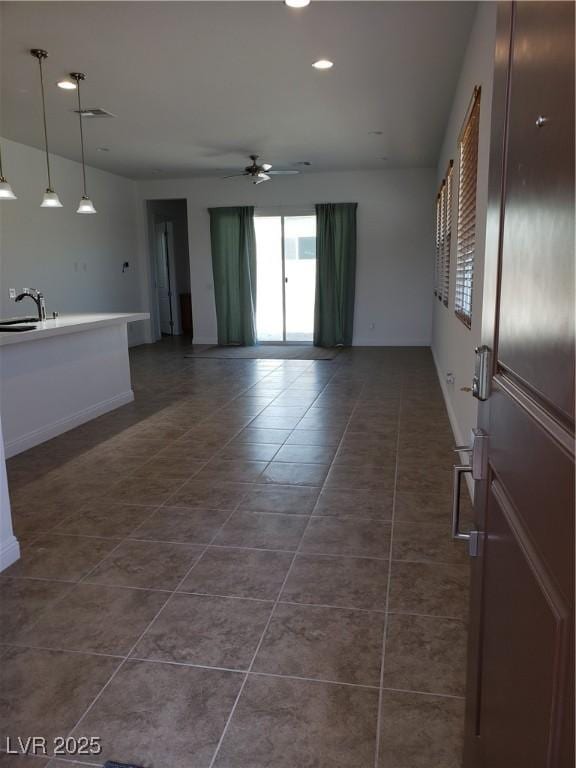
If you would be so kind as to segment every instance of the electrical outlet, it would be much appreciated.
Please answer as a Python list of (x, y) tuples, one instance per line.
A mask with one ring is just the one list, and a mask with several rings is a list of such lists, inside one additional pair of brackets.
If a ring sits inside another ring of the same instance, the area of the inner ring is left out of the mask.
[(370, 324), (370, 330), (374, 330), (375, 328), (375, 324), (376, 323), (372, 322)]
[(9, 291), (9, 298), (11, 299), (15, 299), (16, 297), (16, 289), (12, 288), (10, 288)]

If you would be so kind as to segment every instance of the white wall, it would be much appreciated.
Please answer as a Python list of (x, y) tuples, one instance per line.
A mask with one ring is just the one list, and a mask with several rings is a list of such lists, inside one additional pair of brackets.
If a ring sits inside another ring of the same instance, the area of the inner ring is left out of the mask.
[[(481, 99), (477, 194), (476, 246), (471, 329), (467, 328), (454, 314), (454, 291), (456, 267), (456, 250), (457, 194), (454, 194), (452, 217), (453, 227), (449, 303), (448, 308), (434, 299), (432, 348), (457, 443), (469, 443), (471, 429), (477, 424), (477, 402), (470, 392), (461, 389), (471, 387), (474, 370), (474, 350), (480, 340), (482, 310), (483, 268), (488, 187), (488, 176), (492, 91), (496, 26), (496, 3), (482, 2), (478, 6), (445, 134), (437, 170), (437, 188), (440, 184), (450, 159), (454, 158), (454, 188), (457, 192), (458, 178), (458, 162), (457, 147), (458, 137), (476, 84), (482, 86)], [(448, 385), (445, 378), (448, 373), (454, 374), (454, 384)]]
[(146, 200), (162, 198), (187, 198), (192, 301), (196, 343), (215, 343), (217, 338), (211, 258), (208, 207), (251, 204), (260, 207), (303, 208), (322, 202), (358, 202), (358, 240), (354, 345), (429, 345), (431, 340), (430, 320), (432, 300), (435, 173), (433, 169), (416, 169), (368, 172), (304, 173), (298, 176), (280, 177), (268, 183), (256, 186), (243, 179), (224, 180), (216, 178), (140, 182), (141, 212)]
[[(88, 190), (98, 211), (97, 215), (77, 215), (76, 210), (81, 190), (81, 167), (78, 163), (52, 155), (51, 162), (53, 185), (65, 207), (58, 209), (39, 208), (46, 183), (45, 155), (40, 150), (2, 139), (4, 171), (19, 200), (2, 202), (2, 226), (0, 232), (0, 317), (35, 313), (35, 306), (27, 299), (17, 306), (8, 298), (8, 288), (35, 288), (42, 290), (46, 298), (48, 312), (137, 311), (142, 308), (139, 234), (137, 230), (136, 201), (136, 184), (128, 179), (88, 167)], [(131, 332), (131, 344), (143, 341), (144, 325), (136, 322)], [(130, 262), (130, 267), (124, 274), (121, 267), (124, 261)]]

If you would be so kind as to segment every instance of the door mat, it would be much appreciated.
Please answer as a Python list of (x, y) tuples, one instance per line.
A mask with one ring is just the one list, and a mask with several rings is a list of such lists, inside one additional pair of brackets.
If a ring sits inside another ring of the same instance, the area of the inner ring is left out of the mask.
[(340, 352), (336, 349), (329, 349), (307, 345), (284, 345), (280, 346), (270, 345), (257, 345), (252, 347), (241, 347), (215, 346), (200, 348), (190, 354), (185, 355), (186, 358), (241, 359), (270, 360), (268, 359), (289, 360), (334, 360)]

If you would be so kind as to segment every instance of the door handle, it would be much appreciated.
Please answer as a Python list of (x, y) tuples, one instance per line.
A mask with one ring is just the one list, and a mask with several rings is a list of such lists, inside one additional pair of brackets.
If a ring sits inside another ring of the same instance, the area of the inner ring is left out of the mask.
[(469, 465), (455, 465), (454, 470), (453, 499), (452, 510), (452, 535), (453, 539), (458, 540), (467, 541), (468, 545), (468, 550), (470, 557), (477, 557), (479, 553), (480, 541), (480, 535), (478, 530), (472, 530), (466, 534), (460, 530), (460, 502), (461, 480), (464, 473), (473, 473), (473, 467)]
[(463, 474), (468, 473), (472, 473), (472, 466), (468, 465), (455, 465), (453, 468), (453, 488), (452, 511), (452, 535), (453, 539), (458, 540), (470, 541), (471, 537), (469, 533), (463, 533), (460, 529), (460, 503), (461, 481)]
[(471, 473), (474, 480), (485, 480), (487, 476), (488, 462), (488, 436), (482, 429), (473, 429), (473, 444), (469, 446), (456, 446), (455, 453), (468, 453), (470, 457), (470, 464), (460, 465), (454, 465), (453, 471), (452, 523), (451, 523), (453, 539), (467, 541), (470, 556), (475, 557), (479, 555), (480, 539), (480, 532), (474, 529), (468, 533), (462, 532), (460, 528), (460, 501), (462, 476), (466, 473)]

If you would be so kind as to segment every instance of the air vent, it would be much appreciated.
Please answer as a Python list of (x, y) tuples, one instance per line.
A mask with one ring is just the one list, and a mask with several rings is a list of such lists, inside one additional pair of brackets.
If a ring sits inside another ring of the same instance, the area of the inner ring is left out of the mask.
[[(82, 116), (86, 118), (112, 118), (117, 116), (103, 109), (99, 108), (86, 108), (81, 110)], [(74, 110), (75, 113), (78, 114), (80, 110)]]

